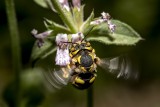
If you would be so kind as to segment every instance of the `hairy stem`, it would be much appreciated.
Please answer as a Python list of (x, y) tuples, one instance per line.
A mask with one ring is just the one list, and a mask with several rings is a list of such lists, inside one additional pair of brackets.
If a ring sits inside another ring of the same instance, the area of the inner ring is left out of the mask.
[(60, 4), (58, 0), (51, 0), (53, 4), (53, 5), (57, 12), (60, 16), (64, 23), (68, 26), (72, 33), (76, 33), (78, 30), (77, 31), (77, 26), (75, 26), (71, 12), (69, 12), (63, 8), (61, 4)]
[(6, 11), (8, 20), (8, 24), (9, 28), (11, 41), (12, 57), (12, 65), (13, 71), (15, 74), (16, 89), (14, 90), (16, 91), (15, 94), (16, 92), (15, 96), (16, 94), (15, 98), (16, 96), (15, 101), (15, 107), (18, 107), (19, 97), (19, 89), (20, 79), (21, 63), (20, 45), (19, 36), (17, 22), (15, 11), (14, 2), (13, 0), (5, 0), (6, 7)]

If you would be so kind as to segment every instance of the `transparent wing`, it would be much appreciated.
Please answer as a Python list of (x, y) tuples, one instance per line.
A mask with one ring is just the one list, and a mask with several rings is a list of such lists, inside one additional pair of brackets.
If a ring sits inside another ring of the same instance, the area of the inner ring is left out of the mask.
[(67, 85), (71, 78), (71, 75), (73, 71), (71, 70), (67, 70), (69, 69), (61, 68), (63, 69), (55, 70), (50, 70), (47, 72), (43, 72), (44, 75), (46, 79), (45, 84), (50, 91), (54, 91), (56, 89), (60, 89), (64, 86)]
[(136, 63), (132, 62), (130, 58), (128, 56), (124, 55), (121, 56), (113, 58), (108, 58), (100, 59), (99, 64), (98, 62), (98, 66), (99, 66), (105, 70), (106, 70), (112, 73), (117, 74), (117, 78), (122, 77), (126, 78), (127, 79), (131, 78), (133, 79), (137, 79), (138, 77), (138, 65), (137, 67)]

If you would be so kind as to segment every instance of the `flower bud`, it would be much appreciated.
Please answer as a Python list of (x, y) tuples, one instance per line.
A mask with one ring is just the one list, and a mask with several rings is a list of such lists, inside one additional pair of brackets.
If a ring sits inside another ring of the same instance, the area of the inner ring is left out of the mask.
[(73, 6), (78, 8), (78, 9), (80, 12), (81, 0), (72, 0), (72, 2)]
[(66, 9), (68, 11), (70, 11), (70, 9), (69, 5), (68, 0), (59, 0), (60, 4), (61, 2), (62, 7)]

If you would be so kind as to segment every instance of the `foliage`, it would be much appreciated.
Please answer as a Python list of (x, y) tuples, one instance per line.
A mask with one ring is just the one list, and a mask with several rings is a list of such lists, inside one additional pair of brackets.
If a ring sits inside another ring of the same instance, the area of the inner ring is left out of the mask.
[[(57, 33), (62, 33), (73, 34), (77, 32), (81, 32), (85, 35), (90, 35), (86, 37), (89, 41), (94, 41), (99, 42), (104, 44), (102, 45), (120, 45), (118, 46), (124, 45), (128, 46), (129, 45), (131, 46), (136, 44), (138, 41), (142, 40), (142, 39), (138, 33), (131, 27), (123, 22), (116, 20), (112, 19), (111, 22), (116, 25), (115, 31), (112, 33), (108, 27), (109, 27), (108, 24), (104, 23), (103, 23), (96, 25), (91, 25), (90, 23), (99, 18), (94, 18), (94, 10), (91, 14), (84, 22), (84, 17), (83, 13), (84, 9), (84, 5), (81, 6), (79, 12), (77, 7), (72, 8), (73, 14), (71, 14), (71, 11), (68, 11), (59, 5), (58, 4), (58, 8), (56, 5), (55, 10), (57, 7), (57, 12), (60, 16), (66, 26), (64, 26), (54, 23), (56, 22), (46, 20), (46, 22), (50, 22), (47, 24), (48, 23), (44, 23), (48, 30), (53, 30), (53, 32), (49, 37), (49, 38), (53, 36), (53, 37), (56, 36)], [(52, 45), (49, 46), (43, 46), (41, 50), (40, 48), (38, 52), (37, 48), (35, 52), (33, 49), (32, 54), (32, 59), (39, 58), (41, 58), (41, 54), (36, 54), (36, 52), (41, 53), (46, 53), (46, 50), (50, 48), (50, 50), (54, 48), (53, 47)], [(41, 4), (42, 7), (44, 7), (44, 4), (47, 9), (46, 2), (42, 0), (41, 1), (35, 0), (36, 4)], [(56, 4), (58, 0), (52, 1), (53, 5), (55, 1)], [(52, 52), (56, 52), (54, 51), (49, 51), (50, 54), (48, 54), (49, 56)], [(48, 44), (46, 41), (46, 45)], [(46, 49), (44, 48), (46, 47)], [(60, 7), (62, 8), (59, 8)]]
[[(110, 20), (116, 27), (115, 31), (113, 32), (108, 28), (110, 28), (109, 24), (105, 23), (95, 24), (97, 25), (93, 25), (90, 23), (98, 19), (98, 20), (101, 18), (98, 18), (94, 17), (94, 12), (93, 10), (91, 14), (85, 21), (84, 18), (84, 4), (79, 7), (75, 7), (71, 8), (72, 10), (73, 11), (69, 11), (63, 8), (63, 7), (59, 2), (58, 0), (52, 0), (48, 3), (46, 1), (48, 0), (34, 0), (35, 2), (41, 6), (46, 8), (53, 5), (55, 7), (51, 7), (53, 11), (57, 12), (64, 23), (64, 25), (57, 24), (56, 22), (46, 19), (45, 19), (44, 23), (46, 27), (47, 31), (53, 31), (49, 36), (44, 39), (40, 38), (44, 40), (44, 43), (42, 47), (37, 47), (37, 40), (35, 43), (32, 50), (31, 59), (34, 63), (39, 59), (43, 59), (50, 55), (56, 51), (56, 47), (54, 41), (56, 35), (60, 33), (64, 33), (68, 34), (68, 38), (70, 38), (70, 34), (74, 34), (79, 32), (83, 33), (86, 37), (87, 40), (91, 41), (95, 41), (101, 43), (106, 46), (111, 45), (119, 46), (122, 45), (129, 46), (135, 45), (138, 41), (142, 40), (142, 39), (136, 31), (128, 25), (120, 21), (114, 19)], [(44, 71), (41, 69), (36, 69), (38, 68), (33, 69), (23, 70), (23, 71), (22, 75), (18, 75), (20, 74), (21, 64), (20, 60), (19, 62), (20, 56), (18, 52), (18, 54), (13, 56), (17, 59), (19, 65), (14, 64), (19, 67), (17, 72), (16, 75), (16, 89), (12, 90), (6, 91), (6, 93), (10, 92), (13, 93), (16, 91), (20, 90), (16, 98), (16, 103), (17, 107), (24, 106), (36, 106), (40, 104), (40, 103), (43, 99), (45, 94), (41, 88), (44, 78), (40, 75), (39, 71), (42, 72)], [(16, 48), (19, 52), (19, 48), (16, 43), (16, 42), (19, 43), (19, 40), (15, 38), (16, 39), (12, 41), (14, 46), (16, 44)], [(16, 28), (13, 32), (11, 27), (11, 29), (11, 34), (14, 32), (18, 32)], [(14, 14), (12, 15), (10, 19), (7, 20), (11, 21), (11, 18), (15, 18)], [(16, 21), (9, 27), (16, 25)], [(14, 50), (12, 46), (13, 54), (16, 54)], [(20, 104), (17, 104), (18, 99)], [(39, 99), (38, 100), (34, 102), (35, 99)], [(9, 14), (8, 12), (8, 17), (10, 17)], [(36, 79), (37, 80), (32, 80), (32, 79)], [(14, 35), (18, 35), (18, 33)], [(12, 38), (14, 38), (13, 36), (12, 34)], [(14, 58), (14, 62), (16, 62), (15, 60)], [(17, 28), (17, 26), (14, 27)], [(12, 100), (14, 100), (13, 97)], [(11, 10), (14, 8), (10, 9)], [(17, 95), (12, 95), (15, 96)]]

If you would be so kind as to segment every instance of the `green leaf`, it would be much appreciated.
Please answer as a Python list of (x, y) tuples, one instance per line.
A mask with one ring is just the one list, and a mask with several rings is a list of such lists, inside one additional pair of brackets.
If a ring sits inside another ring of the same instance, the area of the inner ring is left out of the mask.
[(37, 40), (35, 43), (32, 50), (31, 59), (32, 63), (35, 63), (37, 60), (45, 58), (49, 55), (55, 52), (56, 50), (56, 49), (52, 42), (48, 40), (45, 40), (44, 45), (43, 46), (39, 48), (37, 45)]
[(47, 19), (45, 19), (44, 23), (47, 29), (52, 30), (54, 31), (52, 32), (51, 36), (55, 36), (59, 33), (63, 33), (70, 34), (71, 32), (69, 29), (64, 26), (63, 26), (52, 21)]
[(128, 25), (124, 23), (117, 20), (112, 20), (112, 23), (116, 25), (116, 29), (114, 33), (111, 33), (108, 28), (108, 25), (105, 23), (103, 23), (94, 27), (90, 34), (91, 35), (93, 36), (91, 37), (89, 37), (88, 40), (93, 41), (101, 42), (102, 43), (108, 45), (135, 45), (138, 41), (142, 40), (142, 39), (138, 33), (132, 28)]
[(73, 19), (72, 12), (70, 11), (68, 11), (64, 8), (62, 6), (59, 1), (60, 0), (51, 0), (52, 3), (55, 9), (61, 18), (62, 20), (65, 24), (70, 30), (72, 33), (77, 33), (78, 32), (78, 28), (76, 26), (75, 28), (75, 23)]
[(91, 14), (87, 19), (82, 25), (80, 29), (81, 30), (79, 31), (84, 33), (84, 35), (88, 33), (93, 27), (93, 25), (90, 25), (90, 22), (93, 20), (94, 16), (94, 12), (93, 10)]
[(48, 6), (45, 0), (35, 0), (33, 1), (39, 5), (44, 8), (48, 8)]

